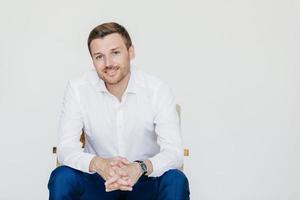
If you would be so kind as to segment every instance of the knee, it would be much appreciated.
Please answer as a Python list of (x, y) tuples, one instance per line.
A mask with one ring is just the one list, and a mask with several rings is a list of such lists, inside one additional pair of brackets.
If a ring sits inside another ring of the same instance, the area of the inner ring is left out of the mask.
[(164, 200), (170, 200), (174, 199), (179, 200), (190, 200), (189, 195), (190, 195), (188, 179), (182, 171), (175, 169), (174, 170), (170, 170), (164, 173), (159, 179), (160, 179), (159, 186), (159, 200), (163, 199)]
[(52, 172), (49, 179), (48, 186), (49, 190), (57, 188), (62, 188), (62, 187), (66, 188), (67, 187), (75, 184), (76, 183), (80, 172), (79, 171), (66, 166), (61, 166), (59, 167), (58, 167), (54, 170)]
[(58, 167), (52, 171), (52, 172), (50, 176), (50, 181), (58, 182), (62, 182), (60, 181), (71, 179), (75, 177), (76, 175), (76, 174), (75, 170), (69, 167), (65, 166), (60, 166)]
[(177, 169), (173, 169), (166, 172), (162, 175), (162, 182), (164, 182), (166, 184), (171, 185), (176, 184), (176, 185), (181, 187), (182, 188), (188, 188), (189, 186), (188, 180), (184, 173), (181, 171)]

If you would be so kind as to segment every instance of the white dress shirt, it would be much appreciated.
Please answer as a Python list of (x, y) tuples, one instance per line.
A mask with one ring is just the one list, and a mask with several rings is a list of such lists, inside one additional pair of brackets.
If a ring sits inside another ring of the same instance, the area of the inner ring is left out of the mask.
[[(89, 166), (92, 158), (96, 155), (106, 158), (121, 156), (125, 157), (130, 161), (151, 159), (153, 167), (153, 171), (150, 176), (155, 177), (159, 176), (170, 169), (181, 168), (183, 157), (182, 143), (179, 128), (179, 122), (174, 97), (169, 87), (160, 80), (141, 71), (131, 68), (130, 79), (127, 88), (122, 97), (121, 102), (107, 90), (104, 82), (98, 76), (95, 70), (91, 70), (78, 80), (69, 81), (65, 93), (59, 127), (58, 156), (58, 161), (62, 164), (89, 173)], [(84, 149), (81, 148), (79, 140), (82, 129), (84, 130), (86, 143)]]

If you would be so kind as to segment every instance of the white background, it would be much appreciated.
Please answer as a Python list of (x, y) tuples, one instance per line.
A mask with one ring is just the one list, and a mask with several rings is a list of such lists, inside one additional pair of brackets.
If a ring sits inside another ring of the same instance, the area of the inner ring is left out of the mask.
[(0, 0), (0, 124), (1, 132), (0, 159), (0, 200), (39, 200), (48, 198), (47, 183), (50, 173), (55, 167), (55, 157), (51, 151), (57, 140), (57, 127), (63, 95), (67, 80), (75, 78), (92, 66), (86, 45), (86, 41), (90, 30), (98, 24), (109, 21), (115, 21), (124, 25), (131, 34), (136, 50), (134, 65), (166, 81), (172, 88), (182, 108), (182, 126), (185, 147), (190, 149), (190, 156), (185, 161), (185, 171), (190, 181), (191, 200), (300, 200), (300, 68), (300, 2), (296, 0), (227, 0), (161, 1), (157, 0), (147, 1), (132, 0), (124, 1), (74, 1), (68, 0), (28, 1)]

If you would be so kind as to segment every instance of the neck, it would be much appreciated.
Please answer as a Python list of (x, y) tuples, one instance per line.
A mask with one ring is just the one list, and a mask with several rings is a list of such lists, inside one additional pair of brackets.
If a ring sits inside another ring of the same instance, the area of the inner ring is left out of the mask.
[(132, 73), (128, 73), (119, 83), (113, 84), (106, 84), (106, 86), (109, 92), (116, 97), (117, 97), (120, 102), (121, 102), (122, 98), (123, 95), (128, 85), (129, 80), (130, 78), (130, 74)]

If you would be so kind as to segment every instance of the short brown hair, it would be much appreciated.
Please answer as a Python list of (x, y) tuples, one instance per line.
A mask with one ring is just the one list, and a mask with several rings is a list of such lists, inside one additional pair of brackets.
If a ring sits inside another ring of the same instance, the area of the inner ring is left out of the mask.
[(108, 22), (110, 23), (104, 23), (95, 27), (90, 33), (88, 39), (88, 47), (90, 54), (91, 55), (92, 55), (90, 47), (92, 40), (99, 38), (103, 38), (108, 35), (113, 33), (117, 33), (121, 35), (124, 41), (127, 48), (131, 47), (132, 45), (131, 39), (126, 29), (121, 25), (117, 23), (113, 22)]

